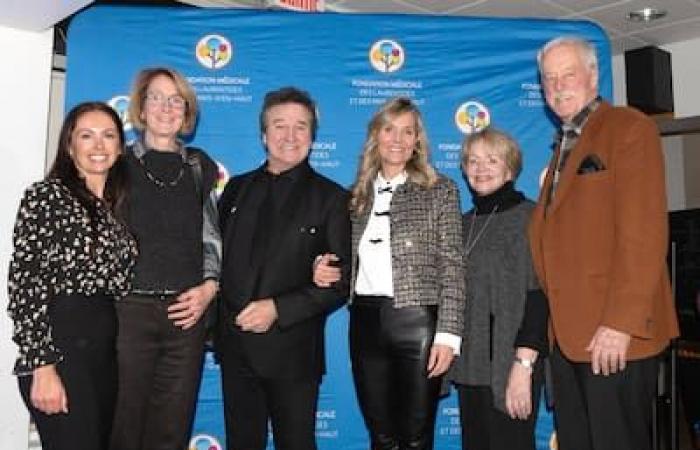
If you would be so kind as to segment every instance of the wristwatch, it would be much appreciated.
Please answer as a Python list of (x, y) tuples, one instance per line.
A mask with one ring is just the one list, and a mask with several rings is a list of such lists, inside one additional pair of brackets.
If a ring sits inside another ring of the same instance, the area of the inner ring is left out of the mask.
[(521, 365), (525, 368), (529, 370), (532, 370), (536, 361), (533, 359), (522, 358), (515, 355), (514, 360), (515, 362)]

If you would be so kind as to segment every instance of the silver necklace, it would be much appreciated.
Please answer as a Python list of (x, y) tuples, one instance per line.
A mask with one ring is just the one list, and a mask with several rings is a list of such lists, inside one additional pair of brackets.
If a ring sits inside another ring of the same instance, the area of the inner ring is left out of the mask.
[(472, 240), (475, 225), (476, 217), (476, 208), (472, 216), (469, 229), (467, 237), (465, 255), (468, 256), (478, 241), (482, 236), (486, 230), (491, 220), (497, 211), (498, 209), (498, 205), (495, 205), (492, 211), (490, 212), (483, 225), (478, 231)]
[(164, 181), (155, 176), (147, 167), (143, 159), (139, 157), (138, 160), (140, 164), (143, 169), (147, 179), (161, 189), (167, 187), (173, 187), (177, 185), (182, 178), (184, 174), (185, 170), (185, 164), (183, 163), (177, 175), (171, 180)]

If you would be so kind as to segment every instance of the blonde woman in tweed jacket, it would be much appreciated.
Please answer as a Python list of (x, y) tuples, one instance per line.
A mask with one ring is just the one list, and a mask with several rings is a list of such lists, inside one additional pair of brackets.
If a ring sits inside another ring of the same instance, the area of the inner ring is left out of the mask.
[[(387, 102), (371, 119), (350, 204), (352, 223), (352, 293), (350, 309), (350, 341), (353, 375), (360, 407), (370, 435), (372, 450), (432, 449), (434, 423), (441, 378), (460, 349), (465, 293), (463, 267), (461, 222), (457, 187), (452, 181), (436, 173), (428, 161), (428, 143), (420, 112), (408, 98), (395, 98)], [(340, 273), (331, 266), (335, 255), (323, 255), (313, 277), (319, 285), (326, 285), (336, 280)]]

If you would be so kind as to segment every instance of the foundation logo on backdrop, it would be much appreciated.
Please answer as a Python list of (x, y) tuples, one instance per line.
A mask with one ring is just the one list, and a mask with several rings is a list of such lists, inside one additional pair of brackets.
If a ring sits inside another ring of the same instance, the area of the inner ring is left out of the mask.
[(389, 73), (397, 71), (403, 66), (405, 59), (405, 54), (404, 50), (398, 42), (386, 39), (383, 39), (376, 42), (371, 46), (369, 54), (370, 63), (378, 72)]
[(487, 127), (490, 123), (490, 114), (487, 108), (481, 103), (474, 101), (468, 101), (464, 103), (456, 110), (454, 118), (456, 126), (465, 134), (470, 134), (478, 132)]
[(230, 41), (223, 36), (216, 34), (210, 34), (201, 38), (198, 42), (196, 48), (196, 57), (200, 64), (209, 69), (219, 69), (224, 67), (231, 61), (233, 54), (233, 47)]
[(192, 437), (189, 444), (188, 450), (223, 450), (221, 445), (215, 437), (205, 434), (200, 434)]
[(215, 184), (215, 191), (217, 195), (221, 195), (229, 178), (229, 173), (225, 166), (216, 160), (217, 168), (218, 168), (217, 177)]
[(127, 132), (131, 130), (133, 126), (130, 120), (128, 112), (129, 104), (130, 100), (128, 96), (123, 95), (119, 95), (111, 98), (107, 102), (117, 113), (122, 121), (124, 131)]

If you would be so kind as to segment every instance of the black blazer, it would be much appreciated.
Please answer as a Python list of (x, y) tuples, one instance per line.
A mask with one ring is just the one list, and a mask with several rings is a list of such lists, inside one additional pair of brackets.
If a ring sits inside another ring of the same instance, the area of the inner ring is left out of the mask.
[[(234, 355), (247, 363), (256, 375), (273, 378), (319, 379), (325, 370), (324, 349), (324, 329), (326, 316), (345, 302), (349, 293), (350, 229), (347, 191), (337, 184), (315, 172), (305, 160), (300, 174), (280, 211), (280, 218), (273, 227), (264, 264), (261, 268), (250, 267), (247, 257), (238, 257), (237, 247), (243, 247), (240, 236), (251, 236), (253, 231), (245, 228), (253, 226), (259, 211), (252, 203), (255, 178), (265, 167), (231, 178), (218, 202), (223, 240), (223, 263), (219, 317), (218, 354), (223, 355)], [(258, 292), (274, 298), (279, 318), (267, 333), (242, 332), (234, 323), (235, 316), (251, 299), (255, 279), (259, 279)], [(316, 256), (328, 252), (335, 253), (341, 258), (343, 279), (329, 288), (317, 288), (312, 281), (312, 265)]]

